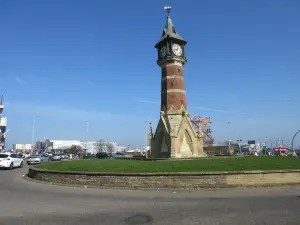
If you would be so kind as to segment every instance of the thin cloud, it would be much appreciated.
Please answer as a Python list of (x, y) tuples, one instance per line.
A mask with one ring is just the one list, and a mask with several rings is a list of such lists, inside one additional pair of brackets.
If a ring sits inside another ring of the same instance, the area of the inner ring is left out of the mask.
[(22, 102), (6, 102), (7, 110), (11, 110), (17, 112), (21, 112), (26, 114), (37, 115), (43, 117), (53, 117), (62, 119), (67, 120), (88, 120), (90, 119), (94, 121), (102, 121), (114, 119), (116, 117), (120, 118), (129, 119), (130, 116), (124, 115), (119, 115), (113, 114), (109, 112), (84, 109), (79, 109), (61, 106), (38, 105), (32, 103)]
[(17, 76), (16, 75), (15, 80), (16, 82), (20, 84), (24, 84), (27, 82), (21, 78)]
[(193, 107), (192, 105), (192, 108), (198, 109), (206, 111), (216, 112), (225, 113), (232, 114), (241, 115), (245, 115), (245, 113), (241, 112), (237, 112), (223, 109), (219, 109), (211, 108), (203, 107), (195, 106)]
[(135, 102), (140, 103), (153, 104), (159, 104), (159, 102), (147, 100), (140, 99), (136, 99), (138, 100), (135, 100)]
[[(191, 108), (198, 109), (206, 111), (218, 112), (222, 113), (237, 114), (242, 115), (246, 113), (239, 112), (235, 112), (223, 109), (218, 109), (205, 107), (195, 106), (191, 106)], [(134, 101), (138, 102), (136, 103), (154, 104), (160, 104), (159, 102), (155, 101), (148, 100), (142, 99), (138, 99)]]
[(191, 108), (199, 109), (207, 111), (219, 112), (226, 113), (232, 113), (232, 112), (225, 110), (221, 109), (217, 109), (204, 107), (200, 107), (196, 106), (197, 107), (193, 107)]

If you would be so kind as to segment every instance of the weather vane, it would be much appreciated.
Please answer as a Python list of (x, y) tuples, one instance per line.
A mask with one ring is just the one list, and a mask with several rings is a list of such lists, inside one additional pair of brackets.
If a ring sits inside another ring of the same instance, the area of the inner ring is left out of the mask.
[(172, 7), (173, 6), (168, 5), (170, 6), (164, 6), (164, 9), (167, 13), (169, 17)]

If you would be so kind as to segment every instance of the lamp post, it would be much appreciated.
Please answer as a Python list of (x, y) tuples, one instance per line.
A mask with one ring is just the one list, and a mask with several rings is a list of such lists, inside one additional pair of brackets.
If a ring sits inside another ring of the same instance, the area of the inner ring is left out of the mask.
[[(228, 151), (230, 154), (231, 150), (231, 146), (229, 145), (231, 145), (230, 141), (231, 143), (230, 136), (230, 131), (229, 132), (228, 139)], [(229, 120), (228, 123), (228, 131), (229, 129), (230, 130), (229, 128), (230, 122)]]
[(34, 146), (35, 132), (35, 128), (36, 120), (38, 116), (36, 115), (35, 114), (33, 118), (32, 131), (32, 138), (31, 143), (32, 145), (31, 147), (34, 151)]
[(291, 148), (292, 146), (292, 151), (295, 152), (294, 149), (294, 140), (297, 135), (300, 131), (299, 129), (294, 135), (292, 139), (292, 141), (291, 146), (292, 144)]
[(268, 138), (266, 136), (265, 138), (264, 147), (265, 151), (264, 149), (264, 155), (268, 155), (267, 146), (267, 142)]
[(237, 140), (237, 141), (239, 148), (239, 153), (241, 154), (242, 153), (241, 142), (242, 144), (242, 139), (241, 139)]
[(85, 157), (87, 154), (87, 145), (88, 137), (89, 125), (89, 121), (85, 121), (86, 129), (86, 134), (85, 149)]

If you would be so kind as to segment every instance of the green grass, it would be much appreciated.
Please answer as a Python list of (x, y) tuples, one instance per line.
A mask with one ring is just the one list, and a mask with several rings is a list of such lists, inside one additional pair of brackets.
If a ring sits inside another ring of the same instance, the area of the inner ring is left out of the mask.
[(234, 158), (229, 158), (186, 160), (165, 160), (151, 161), (129, 160), (92, 159), (68, 161), (64, 161), (52, 164), (42, 164), (37, 167), (41, 169), (63, 171), (78, 171), (101, 172), (125, 172), (129, 173), (138, 172), (197, 172), (230, 171), (239, 171), (262, 170), (291, 169), (300, 169), (300, 158), (294, 157), (232, 157)]

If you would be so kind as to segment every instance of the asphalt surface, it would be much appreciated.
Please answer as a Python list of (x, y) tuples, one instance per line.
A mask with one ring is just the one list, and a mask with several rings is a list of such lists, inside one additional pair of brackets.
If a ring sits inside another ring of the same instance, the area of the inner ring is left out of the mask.
[(239, 189), (210, 191), (206, 190), (189, 192), (185, 191), (152, 191), (130, 190), (108, 190), (66, 187), (37, 183), (28, 181), (22, 178), (28, 172), (28, 166), (21, 169), (15, 169), (10, 171), (0, 170), (0, 225), (25, 225), (29, 224), (56, 225), (68, 224), (77, 225), (93, 225), (97, 224), (106, 225), (117, 225), (121, 224), (128, 225), (193, 225), (255, 225), (265, 225), (269, 224), (276, 225), (300, 225), (300, 189), (294, 188), (259, 189)]

